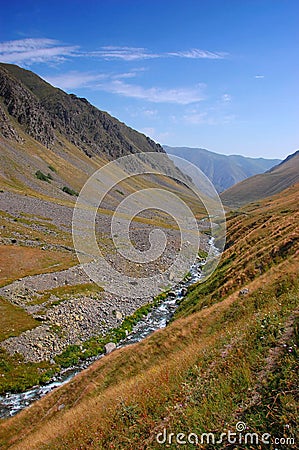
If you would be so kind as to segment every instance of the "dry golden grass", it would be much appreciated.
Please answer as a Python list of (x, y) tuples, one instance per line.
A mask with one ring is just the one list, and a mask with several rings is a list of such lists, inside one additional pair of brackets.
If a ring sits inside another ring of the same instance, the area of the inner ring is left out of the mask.
[[(67, 384), (14, 417), (3, 422), (0, 429), (0, 441), (4, 448), (24, 450), (29, 449), (132, 449), (158, 448), (154, 438), (156, 432), (170, 424), (175, 431), (179, 427), (206, 427), (203, 431), (214, 429), (221, 430), (224, 423), (236, 423), (238, 415), (244, 412), (244, 404), (249, 403), (261, 369), (265, 368), (269, 350), (275, 345), (276, 335), (293, 313), (298, 304), (298, 288), (297, 284), (299, 263), (296, 214), (297, 204), (296, 188), (292, 188), (281, 197), (277, 197), (255, 208), (232, 215), (228, 223), (228, 246), (217, 276), (203, 295), (197, 286), (190, 293), (194, 312), (176, 320), (165, 329), (157, 332), (138, 344), (118, 350), (94, 364)], [(240, 286), (249, 288), (249, 294), (243, 297), (239, 295)], [(265, 333), (265, 340), (270, 343), (260, 344), (259, 333)], [(265, 318), (271, 322), (268, 330), (261, 324)], [(204, 300), (209, 296), (213, 299), (204, 308)], [(277, 420), (288, 420), (289, 412), (284, 412), (286, 419), (282, 419), (277, 416)], [(189, 374), (201, 373), (195, 380)], [(214, 398), (209, 398), (209, 388), (213, 391)], [(296, 407), (289, 406), (291, 413)], [(292, 370), (288, 376), (294, 377)]]
[(15, 280), (29, 275), (33, 275), (50, 272), (59, 271), (69, 267), (76, 263), (76, 258), (71, 252), (63, 252), (43, 250), (37, 247), (31, 247), (8, 245), (0, 245), (0, 286), (5, 285)]
[[(206, 354), (223, 340), (226, 334), (231, 335), (234, 331), (243, 332), (249, 324), (248, 317), (244, 316), (237, 325), (233, 323), (219, 329), (215, 333), (211, 333), (211, 328), (229, 311), (230, 306), (241, 301), (236, 291), (221, 302), (188, 317), (176, 321), (164, 330), (156, 332), (153, 336), (138, 344), (122, 349), (99, 361), (76, 377), (70, 384), (59, 389), (27, 410), (3, 424), (2, 433), (12, 437), (10, 444), (17, 443), (10, 448), (21, 449), (39, 449), (43, 448), (60, 449), (85, 448), (121, 448), (113, 445), (113, 440), (117, 440), (117, 435), (124, 437), (126, 433), (126, 415), (134, 414), (134, 408), (138, 408), (138, 420), (134, 425), (144, 440), (144, 435), (150, 436), (165, 415), (169, 414), (169, 406), (183, 403), (181, 389), (188, 372), (198, 361), (199, 356)], [(293, 258), (290, 262), (285, 261), (278, 267), (273, 267), (266, 276), (259, 278), (248, 284), (248, 288), (253, 292), (280, 279), (283, 273), (296, 273), (298, 269), (298, 259)], [(128, 443), (123, 442), (123, 448), (136, 448)], [(68, 405), (66, 409), (58, 410), (60, 404)], [(111, 438), (111, 447), (104, 446)], [(17, 444), (20, 435), (22, 435), (21, 443)], [(28, 439), (23, 437), (28, 433)]]

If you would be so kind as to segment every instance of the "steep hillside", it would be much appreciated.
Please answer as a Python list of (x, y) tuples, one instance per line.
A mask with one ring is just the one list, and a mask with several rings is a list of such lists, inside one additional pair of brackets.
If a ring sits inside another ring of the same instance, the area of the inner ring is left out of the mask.
[(8, 113), (20, 123), (30, 135), (48, 147), (53, 146), (55, 140), (60, 140), (58, 132), (74, 145), (84, 151), (88, 156), (103, 155), (113, 158), (130, 153), (141, 151), (154, 151), (163, 152), (163, 148), (145, 136), (126, 126), (105, 112), (99, 110), (90, 104), (86, 99), (77, 97), (73, 94), (69, 95), (59, 89), (55, 88), (33, 73), (14, 65), (0, 64), (0, 95)]
[[(277, 159), (254, 158), (239, 156), (241, 155), (230, 155), (228, 156), (219, 154), (200, 148), (174, 147), (164, 146), (164, 149), (167, 153), (176, 155), (189, 161), (200, 168), (209, 178), (213, 183), (218, 192), (222, 192), (237, 183), (253, 175), (264, 172), (281, 161)], [(183, 166), (180, 167), (183, 171)]]
[[(130, 323), (146, 311), (153, 298), (148, 292), (128, 300), (126, 286), (122, 294), (113, 295), (104, 286), (99, 286), (84, 272), (77, 259), (72, 237), (73, 209), (80, 190), (89, 177), (106, 163), (122, 155), (142, 154), (143, 161), (148, 152), (155, 152), (160, 156), (158, 169), (169, 175), (181, 175), (161, 147), (145, 136), (129, 128), (104, 112), (99, 111), (88, 102), (54, 88), (32, 73), (15, 66), (1, 64), (0, 69), (0, 231), (0, 395), (8, 391), (20, 391), (48, 380), (63, 367), (70, 367), (76, 358), (97, 355), (103, 351), (102, 339), (112, 328), (118, 328), (128, 315)], [(163, 229), (171, 244), (161, 258), (142, 266), (121, 256), (111, 234), (111, 221), (116, 208), (128, 196), (145, 188), (165, 188), (174, 193), (187, 203), (200, 220), (206, 212), (184, 183), (184, 176), (179, 183), (166, 176), (145, 176), (128, 177), (107, 192), (97, 214), (95, 225), (98, 245), (105, 259), (122, 274), (140, 277), (157, 273), (169, 266), (174, 253), (179, 247), (179, 235), (175, 221), (161, 210), (148, 210), (131, 218), (130, 239), (124, 237), (121, 246), (133, 242), (138, 249), (148, 248), (149, 233), (158, 227)], [(116, 171), (115, 166), (105, 171), (106, 180), (116, 182), (118, 175), (128, 175), (128, 167)], [(204, 234), (203, 245), (207, 245), (208, 237)], [(88, 262), (94, 259), (88, 253)], [(134, 161), (133, 168), (140, 166)], [(166, 289), (164, 283), (159, 289)], [(74, 346), (78, 351), (74, 356)]]
[(289, 156), (282, 162), (263, 174), (257, 175), (247, 179), (240, 183), (232, 187), (221, 194), (221, 198), (224, 204), (233, 207), (240, 206), (250, 202), (257, 201), (261, 199), (278, 193), (291, 186), (299, 181), (299, 151), (296, 151), (295, 153)]
[[(97, 362), (66, 385), (58, 389), (15, 417), (1, 423), (1, 443), (3, 448), (29, 450), (46, 448), (55, 450), (84, 448), (99, 449), (113, 448), (122, 449), (158, 449), (165, 438), (167, 445), (176, 447), (176, 435), (179, 440), (190, 438), (189, 444), (197, 444), (202, 448), (231, 448), (225, 436), (217, 443), (221, 433), (236, 433), (236, 423), (245, 423), (246, 433), (256, 433), (260, 449), (262, 435), (268, 433), (269, 446), (282, 442), (292, 447), (298, 434), (298, 348), (299, 342), (298, 277), (299, 259), (298, 210), (298, 184), (255, 206), (251, 206), (229, 213), (227, 248), (218, 269), (208, 282), (191, 287), (172, 323), (163, 330), (157, 332), (142, 342), (116, 351)], [(240, 438), (244, 449), (251, 448), (256, 440), (244, 443), (244, 432)]]
[(47, 83), (35, 74), (14, 65), (0, 63), (0, 150), (1, 158), (0, 177), (1, 189), (23, 195), (38, 196), (46, 200), (65, 202), (70, 204), (75, 202), (76, 196), (90, 175), (106, 163), (121, 156), (139, 153), (156, 152), (163, 156), (162, 170), (173, 177), (179, 173), (160, 145), (155, 143), (151, 139), (120, 122), (105, 112), (99, 110), (90, 104), (86, 99), (78, 98), (74, 95), (69, 95)]

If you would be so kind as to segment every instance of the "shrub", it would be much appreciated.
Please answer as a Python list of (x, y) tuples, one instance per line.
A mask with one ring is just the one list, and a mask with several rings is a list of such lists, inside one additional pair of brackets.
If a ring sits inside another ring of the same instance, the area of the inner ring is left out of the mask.
[(70, 188), (66, 186), (65, 185), (62, 189), (62, 191), (72, 196), (77, 196), (79, 195), (78, 192), (77, 192)]
[(36, 178), (38, 178), (40, 180), (45, 181), (49, 183), (52, 181), (49, 181), (53, 179), (51, 175), (50, 174), (46, 175), (42, 172), (39, 169), (35, 174)]

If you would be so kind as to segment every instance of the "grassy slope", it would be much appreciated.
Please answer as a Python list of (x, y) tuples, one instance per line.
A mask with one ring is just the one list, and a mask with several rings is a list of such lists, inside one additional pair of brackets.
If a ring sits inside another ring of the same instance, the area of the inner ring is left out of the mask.
[[(12, 120), (23, 141), (22, 145), (0, 137), (1, 155), (0, 182), (0, 195), (5, 196), (7, 192), (18, 194), (20, 209), (13, 212), (0, 211), (0, 227), (4, 245), (0, 245), (0, 286), (4, 286), (22, 277), (66, 269), (78, 263), (73, 247), (70, 222), (60, 225), (53, 223), (52, 206), (61, 205), (59, 212), (63, 215), (64, 206), (68, 211), (66, 217), (70, 218), (71, 210), (77, 198), (61, 192), (64, 185), (79, 192), (90, 174), (102, 166), (106, 161), (98, 156), (89, 159), (83, 152), (61, 137), (64, 145), (58, 145), (52, 149), (48, 149), (24, 133), (16, 121)], [(26, 364), (20, 355), (11, 356), (1, 348), (0, 355), (0, 392), (11, 390), (22, 390), (47, 379), (57, 368), (48, 363)], [(113, 208), (127, 195), (144, 188), (166, 186), (185, 200), (200, 218), (204, 214), (198, 207), (198, 202), (183, 185), (179, 185), (169, 179), (151, 179), (144, 177), (135, 180), (131, 179), (122, 183), (107, 196), (105, 208), (100, 210), (100, 214), (111, 216)], [(10, 336), (15, 336), (40, 324), (24, 311), (0, 297), (0, 326), (3, 340)], [(172, 226), (162, 213), (157, 213), (154, 219), (139, 217), (134, 218), (135, 223), (141, 222), (154, 226)], [(30, 197), (47, 202), (39, 212), (39, 206), (34, 214), (23, 213), (22, 208)], [(112, 252), (112, 244), (109, 229), (107, 235), (101, 235), (102, 250), (106, 253)], [(35, 174), (39, 169), (43, 174), (51, 173), (52, 179), (50, 183), (37, 179)], [(65, 299), (61, 292), (61, 300)]]
[(231, 187), (221, 194), (221, 198), (224, 204), (229, 206), (238, 207), (247, 203), (257, 201), (262, 198), (268, 197), (276, 194), (299, 182), (299, 151), (290, 156), (283, 162), (266, 173), (251, 177)]
[[(69, 383), (13, 418), (3, 422), (0, 433), (3, 448), (26, 449), (105, 449), (109, 448), (122, 449), (160, 448), (154, 436), (165, 427), (170, 432), (221, 432), (227, 430), (235, 431), (235, 424), (239, 420), (246, 422), (249, 430), (287, 438), (296, 436), (298, 432), (298, 363), (296, 359), (298, 351), (298, 238), (297, 185), (257, 207), (250, 206), (238, 212), (231, 213), (228, 222), (228, 246), (217, 273), (206, 284), (193, 287), (172, 324), (139, 344), (122, 349), (97, 362)], [(240, 297), (239, 290), (246, 287), (250, 290), (248, 294)]]

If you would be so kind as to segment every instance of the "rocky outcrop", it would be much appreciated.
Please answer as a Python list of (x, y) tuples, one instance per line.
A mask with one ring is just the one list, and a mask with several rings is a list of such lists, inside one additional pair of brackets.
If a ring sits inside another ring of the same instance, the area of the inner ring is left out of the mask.
[(0, 64), (0, 95), (9, 115), (15, 118), (28, 134), (49, 148), (63, 136), (69, 141), (82, 150), (90, 157), (97, 155), (104, 155), (110, 159), (114, 159), (127, 154), (139, 152), (161, 152), (165, 153), (162, 147), (144, 135), (130, 128), (105, 112), (99, 110), (88, 102), (85, 98), (80, 98), (73, 94), (68, 95), (63, 91), (52, 86), (33, 73), (14, 65), (6, 64)]
[(13, 126), (7, 117), (3, 108), (0, 103), (0, 132), (5, 138), (12, 139), (18, 142), (22, 142), (22, 140)]
[[(3, 67), (0, 67), (0, 96), (9, 115), (15, 118), (24, 129), (26, 133), (47, 147), (49, 147), (54, 143), (55, 137), (51, 120), (49, 116), (33, 93), (20, 82), (9, 74)], [(12, 125), (6, 125), (2, 132), (5, 137), (15, 137), (12, 131)], [(7, 133), (7, 126), (10, 130), (10, 133)]]
[[(114, 296), (106, 292), (91, 295), (93, 296), (80, 296), (66, 300), (59, 304), (52, 307), (42, 316), (33, 315), (41, 324), (35, 328), (24, 332), (17, 336), (11, 337), (1, 342), (1, 347), (11, 354), (18, 353), (22, 355), (26, 361), (37, 362), (45, 360), (51, 360), (57, 355), (61, 354), (67, 347), (74, 344), (80, 345), (93, 336), (106, 335), (111, 329), (119, 327), (126, 316), (129, 316), (134, 313), (136, 309), (152, 301), (151, 297), (136, 298), (134, 299)], [(108, 343), (105, 352), (110, 353), (115, 347), (115, 343), (113, 346)], [(119, 315), (116, 314), (116, 308)]]

